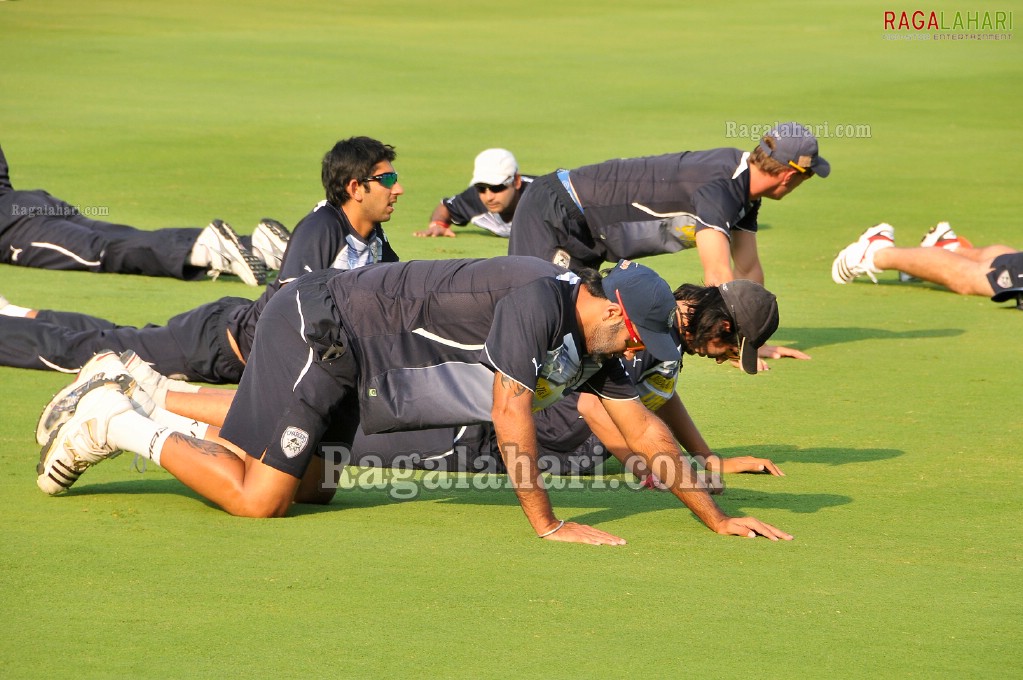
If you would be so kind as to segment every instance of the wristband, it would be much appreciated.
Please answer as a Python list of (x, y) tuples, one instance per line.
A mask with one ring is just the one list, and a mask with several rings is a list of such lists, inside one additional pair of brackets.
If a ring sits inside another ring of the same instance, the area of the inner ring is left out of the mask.
[(554, 528), (544, 533), (539, 535), (538, 538), (542, 539), (551, 535), (552, 535), (561, 529), (565, 524), (565, 520), (560, 520), (559, 524)]
[(429, 226), (434, 227), (432, 226), (437, 226), (443, 229), (449, 229), (449, 224), (442, 221), (435, 220), (431, 221)]

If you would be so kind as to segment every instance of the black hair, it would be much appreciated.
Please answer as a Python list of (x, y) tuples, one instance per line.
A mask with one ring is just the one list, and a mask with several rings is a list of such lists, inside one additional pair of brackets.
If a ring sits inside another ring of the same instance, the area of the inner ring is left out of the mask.
[[(689, 312), (683, 314), (683, 331), (692, 334), (692, 338), (687, 341), (683, 339), (689, 347), (702, 347), (717, 339), (732, 344), (737, 344), (737, 328), (718, 287), (710, 286), (701, 286), (686, 283), (680, 286), (673, 292), (676, 300), (689, 304)], [(729, 331), (724, 331), (723, 324), (727, 321), (731, 327)]]
[(583, 286), (590, 295), (599, 299), (608, 299), (604, 290), (602, 282), (603, 277), (602, 273), (590, 268), (582, 268), (576, 273), (579, 277)]
[(383, 161), (393, 162), (397, 155), (394, 147), (365, 136), (360, 136), (338, 141), (334, 146), (323, 158), (321, 176), (327, 201), (339, 209), (351, 198), (345, 188), (352, 178), (361, 180), (371, 175), (375, 166)]

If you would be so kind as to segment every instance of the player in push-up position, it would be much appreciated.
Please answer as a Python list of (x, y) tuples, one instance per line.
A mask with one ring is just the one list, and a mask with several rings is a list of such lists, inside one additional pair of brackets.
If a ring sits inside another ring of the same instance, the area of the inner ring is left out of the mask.
[[(625, 541), (598, 529), (556, 519), (536, 463), (536, 438), (531, 411), (553, 404), (572, 388), (597, 396), (632, 452), (641, 455), (648, 468), (712, 530), (724, 534), (790, 539), (791, 535), (755, 519), (727, 517), (700, 483), (664, 424), (642, 405), (619, 360), (644, 346), (660, 360), (678, 360), (679, 353), (670, 334), (678, 315), (671, 289), (650, 269), (624, 260), (603, 279), (591, 269), (576, 277), (555, 266), (530, 258), (498, 258), (491, 260), (452, 260), (383, 265), (347, 272), (315, 272), (289, 285), (285, 294), (273, 297), (260, 320), (248, 367), (219, 434), (222, 444), (189, 437), (136, 412), (136, 406), (114, 383), (99, 381), (81, 398), (73, 415), (55, 431), (41, 457), (39, 483), (45, 492), (62, 492), (84, 469), (122, 449), (149, 457), (198, 493), (235, 515), (283, 516), (293, 502), (328, 502), (334, 495), (339, 467), (325, 457), (325, 443), (349, 443), (360, 421), (368, 433), (493, 421), (501, 453), (527, 519), (539, 536), (553, 540), (618, 545)], [(730, 345), (713, 340), (693, 351), (727, 359)], [(744, 364), (756, 350), (751, 342), (739, 349)]]

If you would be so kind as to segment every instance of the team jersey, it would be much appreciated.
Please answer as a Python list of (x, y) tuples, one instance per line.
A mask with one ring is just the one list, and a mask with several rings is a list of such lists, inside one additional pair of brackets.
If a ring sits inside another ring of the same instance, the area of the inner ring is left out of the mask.
[(377, 224), (368, 239), (364, 239), (356, 232), (343, 212), (322, 200), (296, 226), (288, 243), (277, 279), (268, 284), (262, 296), (249, 305), (235, 309), (227, 323), (243, 357), (249, 354), (258, 318), (269, 299), (285, 284), (309, 272), (332, 268), (346, 271), (377, 262), (396, 262), (400, 259), (390, 246), (381, 224)]
[(748, 162), (749, 153), (732, 147), (708, 150), (613, 160), (568, 171), (569, 192), (581, 209), (594, 241), (607, 250), (604, 260), (613, 262), (623, 258), (635, 258), (695, 247), (695, 234), (702, 229), (714, 229), (730, 237), (732, 229), (756, 232), (760, 199), (749, 201), (750, 177)]
[[(512, 223), (510, 214), (506, 218), (502, 214), (492, 213), (488, 211), (474, 186), (471, 186), (459, 194), (443, 199), (442, 202), (448, 210), (451, 223), (457, 226), (462, 226), (471, 223), (506, 239), (510, 234)], [(525, 192), (535, 177), (521, 174), (522, 184), (520, 191)]]
[(360, 363), (360, 404), (363, 429), (369, 433), (487, 422), (491, 419), (494, 373), (499, 371), (533, 392), (533, 409), (543, 409), (571, 390), (589, 391), (609, 399), (634, 399), (638, 397), (619, 359), (600, 363), (586, 354), (584, 338), (576, 321), (575, 300), (580, 280), (565, 270), (535, 258), (503, 257), (486, 260), (439, 260), (377, 266), (333, 276), (326, 282), (343, 328)]

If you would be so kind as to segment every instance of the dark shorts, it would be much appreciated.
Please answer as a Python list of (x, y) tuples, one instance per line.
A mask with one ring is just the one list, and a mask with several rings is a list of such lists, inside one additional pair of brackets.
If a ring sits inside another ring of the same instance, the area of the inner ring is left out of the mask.
[(997, 302), (1008, 300), (1023, 292), (1023, 252), (1017, 252), (996, 257), (992, 262), (992, 268), (986, 277), (993, 288), (994, 294), (991, 299)]
[(342, 447), (350, 450), (360, 420), (357, 393), (358, 365), (351, 351), (332, 300), (323, 280), (331, 271), (325, 270), (293, 282), (272, 297), (260, 317), (247, 366), (221, 432), (222, 437), (237, 445), (249, 455), (282, 472), (301, 479), (313, 455), (332, 455)]
[(551, 174), (536, 179), (522, 197), (516, 209), (513, 226), (509, 240), (508, 254), (533, 256), (576, 271), (581, 268), (599, 268), (605, 260), (603, 247), (595, 243), (583, 216), (555, 175)]

